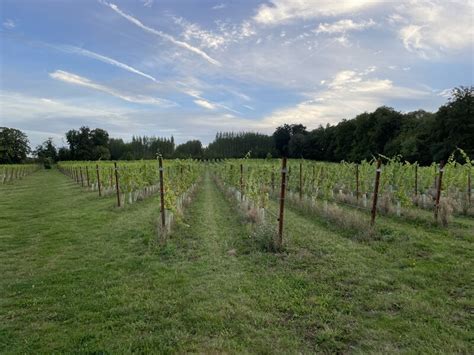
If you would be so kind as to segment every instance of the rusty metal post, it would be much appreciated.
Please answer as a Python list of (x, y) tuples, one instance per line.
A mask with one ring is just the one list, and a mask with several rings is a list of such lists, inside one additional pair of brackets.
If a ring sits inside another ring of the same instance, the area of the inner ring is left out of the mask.
[(117, 199), (117, 206), (120, 207), (121, 207), (120, 194), (119, 185), (119, 181), (118, 172), (117, 163), (115, 162), (114, 161), (115, 179), (115, 183)]
[(240, 164), (240, 186), (241, 198), (241, 202), (243, 199), (244, 194), (244, 190), (243, 173), (243, 164)]
[(471, 174), (469, 170), (468, 174), (467, 187), (468, 204), (469, 208), (471, 205)]
[(102, 196), (101, 191), (100, 175), (99, 168), (98, 164), (96, 164), (96, 169), (97, 179), (98, 189), (99, 197), (101, 197)]
[(300, 161), (299, 168), (299, 198), (300, 202), (302, 200), (303, 190), (303, 183), (302, 168), (302, 164)]
[(415, 197), (417, 196), (418, 192), (418, 165), (416, 162), (415, 167), (415, 176), (414, 189)]
[(279, 250), (282, 246), (283, 242), (283, 229), (284, 223), (283, 225), (284, 217), (284, 207), (286, 187), (287, 161), (287, 157), (282, 157), (281, 179), (280, 200), (279, 207), (278, 230), (278, 237), (277, 246)]
[(359, 164), (356, 163), (356, 199), (358, 202), (359, 198)]
[(80, 173), (81, 186), (84, 187), (84, 181), (82, 171), (82, 167), (79, 167)]
[(377, 208), (378, 193), (380, 180), (381, 168), (380, 169), (381, 164), (381, 160), (379, 159), (378, 158), (377, 163), (375, 182), (374, 190), (372, 207), (371, 214), (371, 223), (370, 221), (371, 226), (374, 226)]
[(87, 187), (91, 186), (90, 185), (89, 174), (88, 166), (86, 166), (86, 175)]
[(158, 160), (159, 164), (159, 170), (160, 190), (160, 204), (161, 224), (164, 229), (165, 227), (165, 213), (164, 192), (164, 184), (163, 171), (163, 167), (162, 156), (159, 156)]
[(435, 207), (434, 216), (436, 222), (438, 220), (439, 206), (440, 199), (442, 187), (442, 180), (444, 169), (444, 161), (441, 161), (439, 167), (439, 173), (437, 181), (437, 188), (435, 204)]

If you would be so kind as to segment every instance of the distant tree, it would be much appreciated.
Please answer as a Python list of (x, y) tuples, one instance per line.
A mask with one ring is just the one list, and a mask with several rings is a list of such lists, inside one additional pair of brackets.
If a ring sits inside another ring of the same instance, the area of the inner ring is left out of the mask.
[(29, 142), (26, 135), (21, 131), (17, 129), (4, 127), (0, 127), (0, 163), (6, 164), (10, 164), (14, 163), (16, 164), (24, 162), (31, 150), (29, 146)]
[(110, 159), (111, 154), (108, 147), (109, 141), (109, 135), (105, 130), (97, 128), (92, 130), (88, 127), (84, 126), (77, 130), (71, 130), (66, 133), (66, 138), (69, 145), (69, 148), (71, 159), (76, 160), (89, 160)]
[(442, 159), (447, 159), (449, 155), (459, 147), (463, 149), (471, 158), (474, 157), (474, 87), (461, 87), (453, 89), (451, 98), (448, 103), (440, 107), (436, 114), (433, 124), (430, 137), (432, 142), (431, 147), (431, 151), (433, 160), (438, 161)]
[(199, 159), (203, 157), (203, 152), (202, 143), (198, 140), (190, 140), (183, 144), (177, 146), (175, 152), (175, 157), (180, 158), (188, 158)]
[(52, 162), (56, 162), (58, 159), (58, 153), (52, 138), (49, 138), (42, 143), (42, 144), (37, 146), (35, 152), (34, 150), (34, 154), (40, 161), (44, 161), (49, 158)]
[(277, 128), (273, 134), (274, 144), (276, 149), (281, 156), (287, 156), (290, 154), (290, 150), (289, 146), (292, 136), (299, 134), (302, 135), (307, 135), (306, 127), (301, 124), (283, 124), (285, 125), (277, 127)]
[(60, 147), (58, 151), (58, 160), (61, 161), (67, 161), (71, 160), (71, 154), (69, 149), (65, 147)]

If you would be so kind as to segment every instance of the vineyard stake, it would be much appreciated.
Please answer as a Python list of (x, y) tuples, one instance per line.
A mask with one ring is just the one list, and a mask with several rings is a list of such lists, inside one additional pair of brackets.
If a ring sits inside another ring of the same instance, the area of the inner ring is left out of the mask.
[(471, 205), (471, 174), (469, 170), (467, 183), (468, 203), (469, 208)]
[(359, 198), (359, 164), (356, 163), (356, 199), (358, 202)]
[(419, 165), (415, 164), (415, 182), (414, 187), (415, 197), (417, 196), (418, 190), (418, 166)]
[(110, 174), (110, 187), (113, 187), (113, 169), (111, 166), (109, 170)]
[(370, 221), (371, 226), (373, 226), (375, 222), (376, 213), (378, 196), (379, 184), (380, 180), (381, 168), (380, 169), (381, 164), (381, 160), (379, 159), (378, 158), (377, 163), (375, 182), (374, 190), (372, 207), (371, 214), (371, 223)]
[(442, 178), (444, 170), (444, 161), (441, 161), (439, 167), (439, 175), (437, 181), (437, 188), (435, 204), (435, 207), (434, 216), (436, 222), (438, 219), (439, 205), (441, 192), (442, 184)]
[(117, 198), (117, 203), (118, 207), (121, 207), (120, 195), (119, 184), (119, 179), (118, 174), (117, 163), (115, 162), (114, 161), (115, 179), (115, 183)]
[(302, 164), (300, 161), (299, 170), (299, 197), (300, 201), (302, 200), (303, 188), (303, 183), (302, 168)]
[(287, 171), (286, 167), (287, 165), (287, 161), (286, 157), (282, 158), (281, 178), (280, 201), (278, 224), (278, 238), (277, 245), (278, 249), (280, 249), (282, 245), (283, 241), (283, 229), (284, 209), (284, 205), (286, 188), (285, 183), (286, 185), (286, 175)]
[(96, 171), (97, 177), (98, 189), (99, 197), (101, 197), (101, 189), (100, 176), (99, 167), (97, 163), (96, 165)]
[(241, 198), (241, 202), (243, 199), (244, 192), (243, 179), (243, 164), (240, 164), (240, 186)]
[(81, 186), (84, 187), (84, 183), (82, 171), (82, 167), (79, 167), (80, 173)]
[(274, 192), (275, 188), (275, 174), (273, 170), (271, 173), (271, 182), (272, 192)]
[(86, 165), (86, 171), (87, 187), (88, 187), (90, 186), (89, 175), (88, 165), (87, 167)]
[(162, 158), (160, 155), (158, 159), (159, 163), (159, 170), (160, 190), (160, 204), (161, 212), (160, 210), (161, 216), (161, 224), (164, 230), (165, 226), (165, 214), (164, 195), (164, 190), (163, 171), (163, 167)]

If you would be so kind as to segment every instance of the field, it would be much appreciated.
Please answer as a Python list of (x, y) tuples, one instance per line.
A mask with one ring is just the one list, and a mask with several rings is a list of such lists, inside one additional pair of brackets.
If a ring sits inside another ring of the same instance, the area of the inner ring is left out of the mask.
[[(385, 210), (378, 211), (374, 229), (369, 226), (370, 193), (374, 174), (373, 165), (360, 167), (360, 189), (354, 202), (354, 187), (339, 177), (336, 185), (325, 184), (332, 168), (328, 166), (314, 173), (309, 162), (303, 165), (306, 176), (300, 185), (298, 162), (290, 163), (284, 231), (284, 246), (276, 251), (267, 251), (268, 226), (277, 226), (279, 178), (278, 161), (264, 164), (249, 162), (240, 181), (239, 161), (205, 164), (184, 161), (169, 163), (165, 161), (167, 228), (160, 228), (160, 194), (155, 187), (159, 177), (153, 161), (153, 173), (140, 162), (135, 168), (121, 170), (120, 191), (121, 208), (117, 208), (117, 197), (110, 163), (101, 163), (104, 180), (99, 198), (92, 164), (89, 184), (74, 171), (86, 163), (64, 164), (61, 169), (39, 170), (21, 179), (0, 184), (0, 268), (0, 353), (126, 353), (130, 352), (191, 353), (388, 353), (395, 352), (424, 353), (473, 353), (473, 290), (472, 286), (474, 219), (462, 205), (466, 200), (465, 175), (445, 173), (452, 189), (445, 186), (443, 198), (454, 200), (447, 225), (433, 222), (433, 210), (404, 197), (412, 194), (412, 174), (405, 188), (397, 188), (382, 175), (380, 196), (387, 196)], [(436, 169), (427, 168), (431, 175), (420, 169), (419, 195), (429, 195)], [(247, 212), (265, 208), (265, 222)], [(363, 193), (369, 205), (365, 211)]]

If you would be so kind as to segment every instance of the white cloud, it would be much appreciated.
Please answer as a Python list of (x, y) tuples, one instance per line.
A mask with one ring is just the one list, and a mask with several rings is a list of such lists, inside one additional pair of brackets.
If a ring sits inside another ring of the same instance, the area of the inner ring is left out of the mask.
[(401, 26), (398, 31), (400, 37), (404, 45), (407, 50), (413, 52), (426, 59), (444, 53), (449, 53), (455, 50), (459, 50), (470, 47), (474, 44), (474, 1), (452, 0), (454, 1), (426, 0), (418, 1), (410, 0), (397, 7), (397, 12), (390, 17), (391, 22)]
[(213, 10), (218, 10), (223, 9), (227, 7), (227, 5), (223, 3), (219, 4), (218, 4), (212, 7)]
[(371, 19), (367, 21), (354, 22), (353, 20), (349, 19), (344, 19), (336, 22), (330, 23), (321, 23), (315, 31), (317, 33), (327, 33), (331, 34), (340, 33), (344, 33), (352, 31), (359, 31), (375, 26), (375, 22)]
[(363, 71), (344, 70), (337, 73), (327, 84), (325, 89), (317, 92), (306, 94), (310, 98), (294, 106), (281, 109), (274, 112), (262, 121), (265, 125), (272, 127), (286, 123), (301, 123), (315, 129), (318, 125), (333, 124), (337, 123), (344, 118), (352, 118), (361, 113), (374, 110), (378, 107), (387, 103), (388, 99), (421, 99), (430, 93), (423, 91), (396, 86), (391, 80), (386, 79), (368, 78), (369, 74), (374, 71), (374, 67)]
[(154, 0), (142, 0), (143, 6), (150, 8), (151, 8), (154, 2)]
[(194, 104), (195, 103), (200, 106), (210, 110), (214, 110), (216, 109), (216, 105), (206, 100), (202, 99), (196, 99), (198, 100), (194, 100)]
[(255, 21), (262, 24), (273, 25), (289, 22), (299, 19), (307, 20), (324, 16), (336, 16), (351, 13), (369, 8), (384, 2), (381, 0), (346, 0), (342, 1), (326, 0), (321, 0), (317, 1), (311, 0), (272, 0), (270, 4), (264, 4), (259, 7), (257, 13), (254, 17)]
[(115, 66), (130, 72), (141, 76), (151, 80), (154, 82), (159, 82), (156, 78), (137, 69), (114, 59), (79, 47), (71, 46), (63, 45), (65, 46), (58, 46), (57, 48), (65, 52), (70, 53), (77, 54), (94, 59), (98, 60), (105, 63)]
[(206, 53), (200, 49), (191, 45), (187, 43), (176, 39), (172, 36), (168, 34), (158, 30), (152, 28), (145, 25), (140, 21), (134, 17), (125, 13), (115, 4), (102, 1), (102, 3), (108, 6), (118, 14), (130, 22), (143, 29), (144, 30), (170, 42), (180, 47), (199, 55), (210, 63), (217, 66), (221, 66), (220, 62), (212, 58)]
[(6, 19), (3, 23), (3, 27), (5, 27), (7, 29), (12, 29), (16, 27), (16, 23), (11, 19)]
[(176, 104), (168, 100), (157, 98), (141, 95), (129, 95), (122, 93), (115, 89), (94, 82), (89, 79), (75, 74), (60, 70), (56, 70), (55, 72), (49, 74), (51, 78), (71, 84), (86, 87), (103, 92), (107, 93), (111, 95), (119, 98), (126, 101), (134, 103), (156, 105), (166, 107), (176, 106)]

